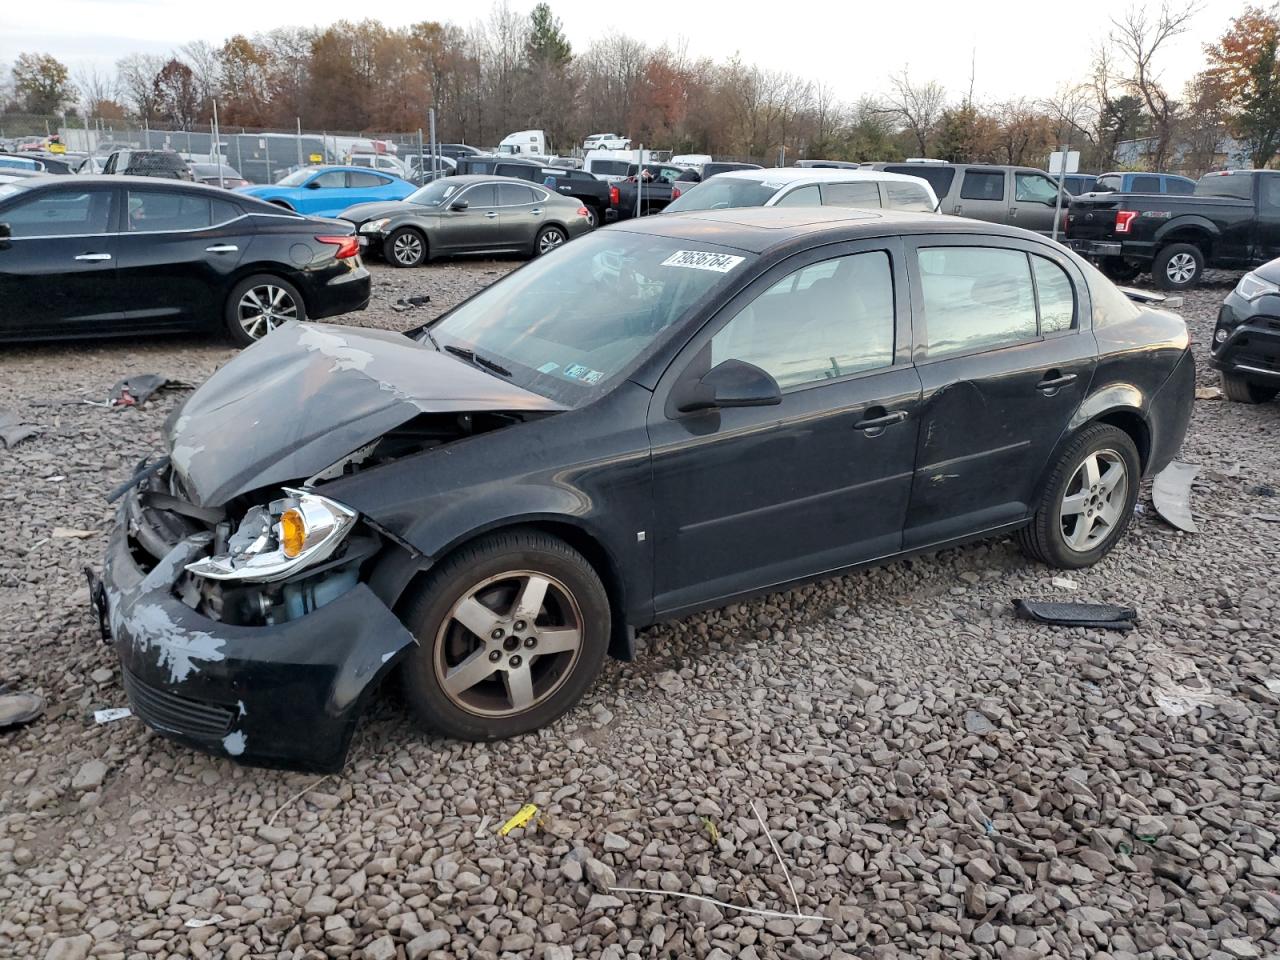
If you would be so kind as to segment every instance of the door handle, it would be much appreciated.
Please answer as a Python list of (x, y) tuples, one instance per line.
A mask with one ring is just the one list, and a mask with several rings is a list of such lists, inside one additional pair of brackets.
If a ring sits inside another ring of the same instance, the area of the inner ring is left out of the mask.
[[(874, 431), (881, 431), (886, 427), (907, 420), (908, 412), (901, 410), (890, 412), (857, 421), (853, 426), (854, 429), (867, 432)], [(875, 413), (877, 408), (874, 408), (867, 413)]]
[(238, 246), (233, 244), (217, 244), (206, 248), (206, 252), (217, 253), (229, 253), (238, 251)]
[(963, 215), (963, 206), (960, 204), (956, 204), (954, 210), (954, 215)]
[(79, 255), (74, 258), (76, 261), (87, 262), (92, 262), (111, 261), (112, 255), (105, 253), (88, 253)]
[(484, 214), (485, 218), (490, 219), (494, 219), (498, 217), (498, 213), (494, 211), (489, 211)]
[(540, 208), (535, 208), (530, 211), (531, 215), (540, 216), (544, 211)]
[(1036, 389), (1042, 392), (1052, 392), (1077, 380), (1077, 374), (1072, 374), (1058, 375), (1058, 371), (1052, 369), (1045, 376), (1036, 386)]

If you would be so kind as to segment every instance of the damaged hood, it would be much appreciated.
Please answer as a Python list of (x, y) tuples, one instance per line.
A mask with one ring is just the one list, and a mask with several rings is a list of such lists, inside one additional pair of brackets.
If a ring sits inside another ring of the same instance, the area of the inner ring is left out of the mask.
[(557, 411), (563, 406), (395, 332), (311, 323), (290, 323), (276, 330), (220, 368), (171, 415), (164, 431), (171, 461), (193, 503), (216, 507), (257, 488), (305, 480), (389, 431), (423, 413)]

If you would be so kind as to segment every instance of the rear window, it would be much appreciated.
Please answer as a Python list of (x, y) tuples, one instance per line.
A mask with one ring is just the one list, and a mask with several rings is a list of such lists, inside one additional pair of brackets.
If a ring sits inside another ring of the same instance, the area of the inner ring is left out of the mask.
[(720, 177), (708, 180), (691, 188), (666, 207), (666, 212), (673, 212), (763, 206), (784, 186), (780, 183), (771, 183), (765, 180)]
[(1194, 181), (1178, 177), (1170, 177), (1166, 179), (1166, 193), (1178, 195), (1190, 195), (1194, 193), (1195, 187)]
[(921, 212), (934, 212), (935, 205), (925, 188), (918, 184), (895, 181), (884, 181), (883, 185), (887, 196), (887, 205), (891, 208), (901, 210)]
[(608, 176), (626, 176), (630, 164), (624, 160), (592, 160), (590, 166), (590, 172), (597, 174)]
[(1194, 194), (1200, 196), (1234, 198), (1247, 200), (1252, 199), (1252, 191), (1253, 177), (1248, 175), (1233, 175), (1209, 174), (1200, 178), (1195, 187)]
[(940, 166), (929, 164), (912, 164), (885, 167), (887, 172), (916, 176), (927, 181), (931, 186), (936, 196), (940, 198), (945, 197), (949, 191), (955, 176), (955, 168), (948, 166)]

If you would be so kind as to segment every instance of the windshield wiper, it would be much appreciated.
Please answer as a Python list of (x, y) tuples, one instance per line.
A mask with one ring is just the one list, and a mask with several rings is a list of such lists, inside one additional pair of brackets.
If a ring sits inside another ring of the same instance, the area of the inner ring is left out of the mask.
[(478, 354), (474, 351), (469, 349), (447, 344), (444, 349), (471, 362), (476, 365), (508, 378), (512, 376), (511, 371), (503, 366)]

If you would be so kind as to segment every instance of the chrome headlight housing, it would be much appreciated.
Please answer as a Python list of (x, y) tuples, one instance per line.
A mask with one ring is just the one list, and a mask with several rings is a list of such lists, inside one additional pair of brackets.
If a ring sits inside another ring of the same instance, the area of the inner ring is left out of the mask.
[(1235, 289), (1235, 293), (1248, 301), (1253, 301), (1265, 295), (1280, 293), (1280, 285), (1270, 282), (1259, 277), (1251, 271), (1243, 276)]
[(359, 228), (358, 233), (381, 233), (390, 222), (390, 218), (380, 218), (363, 223)]
[(196, 576), (219, 581), (272, 582), (284, 579), (331, 556), (355, 524), (358, 513), (335, 501), (300, 489), (283, 488), (285, 497), (266, 506), (256, 506), (247, 511), (235, 534), (229, 538), (227, 552), (188, 564), (185, 569)]

